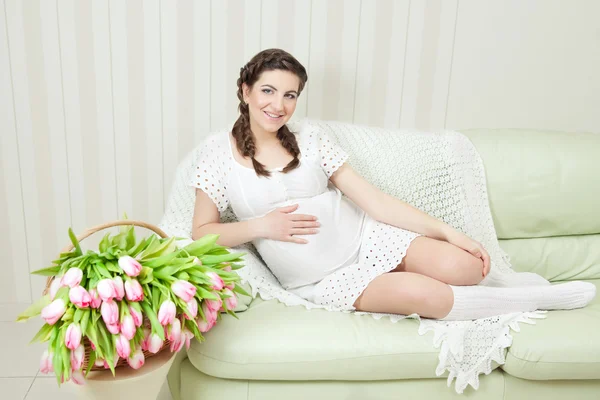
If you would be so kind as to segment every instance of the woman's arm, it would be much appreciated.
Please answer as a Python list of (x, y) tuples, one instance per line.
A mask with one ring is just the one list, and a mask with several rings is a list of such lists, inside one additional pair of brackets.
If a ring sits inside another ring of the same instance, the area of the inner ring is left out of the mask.
[(447, 240), (455, 231), (452, 227), (420, 210), (398, 199), (383, 192), (368, 182), (352, 169), (348, 164), (344, 164), (331, 176), (331, 182), (349, 198), (369, 215), (376, 220), (404, 229), (423, 234), (427, 236), (441, 240)]
[(381, 191), (363, 178), (347, 164), (343, 164), (330, 178), (331, 182), (356, 204), (374, 219), (397, 227), (419, 233), (432, 238), (446, 241), (468, 252), (478, 258), (482, 259), (485, 269), (489, 271), (490, 261), (489, 255), (480, 243), (472, 239), (443, 222), (412, 206), (400, 200)]
[(208, 234), (219, 234), (217, 244), (228, 247), (233, 247), (261, 238), (303, 244), (309, 243), (307, 239), (295, 235), (312, 235), (318, 233), (318, 228), (320, 224), (315, 216), (294, 213), (298, 208), (297, 204), (277, 208), (264, 216), (244, 221), (231, 223), (220, 223), (220, 216), (216, 205), (203, 190), (196, 189), (196, 199), (194, 211), (192, 230), (192, 239), (196, 240)]
[(219, 212), (216, 206), (206, 193), (196, 188), (196, 197), (193, 221), (192, 230), (192, 239), (196, 240), (208, 234), (216, 234), (220, 235), (217, 244), (228, 247), (234, 247), (244, 243), (249, 242), (259, 237), (259, 230), (257, 224), (257, 220), (251, 220), (232, 223), (220, 223)]

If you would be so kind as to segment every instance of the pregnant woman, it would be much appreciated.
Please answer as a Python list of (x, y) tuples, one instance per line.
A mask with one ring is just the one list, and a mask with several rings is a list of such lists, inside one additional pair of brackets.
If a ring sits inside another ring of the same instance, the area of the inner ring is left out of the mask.
[[(583, 308), (595, 297), (595, 285), (583, 282), (573, 282), (552, 286), (535, 274), (509, 288), (478, 286), (490, 271), (490, 258), (482, 245), (444, 223), (398, 199), (384, 193), (365, 180), (346, 163), (348, 156), (323, 130), (307, 122), (290, 127), (286, 124), (294, 113), (298, 99), (307, 81), (307, 71), (291, 54), (279, 49), (270, 49), (258, 53), (242, 68), (237, 83), (240, 115), (230, 132), (209, 136), (202, 148), (199, 163), (189, 183), (196, 188), (192, 238), (196, 239), (210, 233), (220, 235), (218, 243), (230, 248), (251, 241), (268, 267), (285, 289), (315, 303), (347, 310), (409, 315), (415, 313), (422, 317), (449, 320), (468, 320), (521, 311)], [(219, 216), (230, 205), (239, 222), (221, 224)]]

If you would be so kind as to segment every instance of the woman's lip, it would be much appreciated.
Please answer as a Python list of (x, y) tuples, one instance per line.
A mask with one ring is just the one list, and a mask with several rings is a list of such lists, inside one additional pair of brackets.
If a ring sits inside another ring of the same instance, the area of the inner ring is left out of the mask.
[(273, 120), (277, 120), (283, 117), (281, 116), (283, 115), (281, 115), (277, 117), (273, 117), (269, 115), (270, 114), (265, 111), (262, 112), (268, 117), (266, 118)]

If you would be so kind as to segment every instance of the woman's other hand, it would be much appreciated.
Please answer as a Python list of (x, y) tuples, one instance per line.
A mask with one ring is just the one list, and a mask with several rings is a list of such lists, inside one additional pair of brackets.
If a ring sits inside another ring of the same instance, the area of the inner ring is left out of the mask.
[(293, 214), (294, 211), (298, 209), (298, 204), (277, 208), (263, 217), (256, 219), (260, 237), (274, 240), (304, 244), (309, 242), (305, 239), (296, 237), (295, 235), (308, 235), (315, 234), (319, 232), (318, 228), (320, 224), (317, 220), (316, 216), (304, 214)]
[(490, 270), (490, 257), (488, 253), (480, 243), (457, 231), (456, 231), (451, 235), (449, 235), (447, 241), (452, 244), (468, 252), (474, 256), (481, 259), (483, 262), (483, 269), (482, 273), (483, 277), (487, 276)]

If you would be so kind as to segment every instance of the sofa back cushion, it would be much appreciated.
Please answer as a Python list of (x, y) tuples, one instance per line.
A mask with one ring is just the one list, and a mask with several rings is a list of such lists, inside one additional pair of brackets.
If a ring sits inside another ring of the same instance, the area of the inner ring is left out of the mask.
[(470, 138), (481, 156), (485, 167), (490, 206), (500, 245), (511, 257), (514, 270), (535, 272), (552, 281), (565, 280), (600, 279), (600, 175), (600, 134), (506, 129), (477, 129), (460, 131)]
[(490, 205), (498, 237), (502, 239), (535, 238), (571, 235), (600, 234), (600, 134), (507, 129), (477, 129), (460, 131), (470, 138), (483, 159), (485, 168)]

